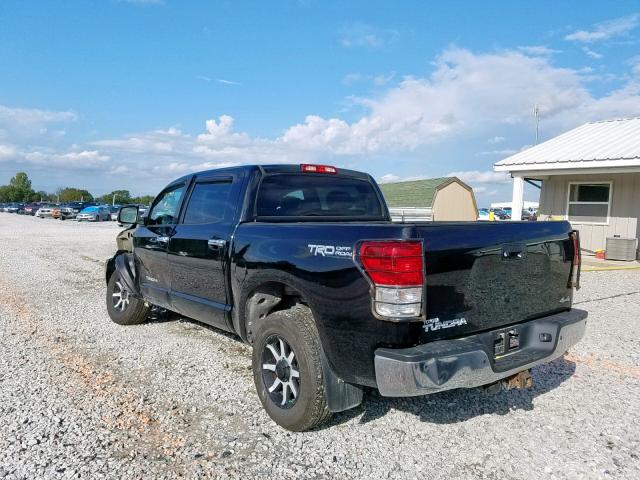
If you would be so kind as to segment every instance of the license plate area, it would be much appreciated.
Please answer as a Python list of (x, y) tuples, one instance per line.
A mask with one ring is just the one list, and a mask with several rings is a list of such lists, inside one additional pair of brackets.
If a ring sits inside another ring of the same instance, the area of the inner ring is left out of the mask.
[(493, 350), (494, 358), (498, 359), (512, 353), (517, 352), (520, 348), (520, 333), (518, 328), (508, 328), (510, 329), (501, 330), (494, 333)]

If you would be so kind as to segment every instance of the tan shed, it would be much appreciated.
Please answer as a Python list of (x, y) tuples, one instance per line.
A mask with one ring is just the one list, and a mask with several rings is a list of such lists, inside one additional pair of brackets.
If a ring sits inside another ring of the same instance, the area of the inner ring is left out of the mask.
[(472, 188), (456, 177), (437, 178), (384, 184), (380, 186), (394, 221), (419, 221), (423, 220), (446, 221), (475, 221), (477, 217), (477, 207), (475, 197)]

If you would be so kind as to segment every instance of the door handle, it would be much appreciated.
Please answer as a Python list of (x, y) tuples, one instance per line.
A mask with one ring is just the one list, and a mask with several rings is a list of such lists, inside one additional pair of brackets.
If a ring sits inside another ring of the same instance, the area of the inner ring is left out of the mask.
[(208, 239), (207, 243), (209, 247), (221, 248), (225, 246), (226, 244), (226, 240), (222, 239)]

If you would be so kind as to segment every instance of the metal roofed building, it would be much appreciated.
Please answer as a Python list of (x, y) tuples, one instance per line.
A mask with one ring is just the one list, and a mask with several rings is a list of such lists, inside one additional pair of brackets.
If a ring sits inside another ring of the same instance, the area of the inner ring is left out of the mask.
[(429, 179), (381, 184), (380, 186), (394, 221), (428, 221), (432, 220), (447, 221), (473, 221), (477, 219), (477, 208), (474, 194), (472, 188), (456, 177), (442, 177)]
[[(640, 117), (587, 123), (554, 138), (497, 162), (494, 166), (495, 171), (509, 172), (513, 178), (513, 213), (520, 212), (523, 201), (524, 181), (541, 180), (539, 219), (567, 219), (580, 231), (583, 248), (588, 251), (605, 248), (607, 238), (617, 236), (638, 239), (640, 211)], [(513, 220), (520, 219), (515, 214)]]

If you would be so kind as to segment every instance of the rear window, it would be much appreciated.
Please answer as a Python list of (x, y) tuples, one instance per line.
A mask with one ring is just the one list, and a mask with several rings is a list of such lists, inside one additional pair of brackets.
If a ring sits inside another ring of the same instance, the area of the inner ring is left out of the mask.
[(366, 181), (351, 178), (329, 175), (283, 174), (266, 176), (263, 180), (258, 193), (257, 206), (257, 215), (273, 217), (311, 217), (320, 216), (369, 218), (384, 219), (380, 201), (372, 184)]

